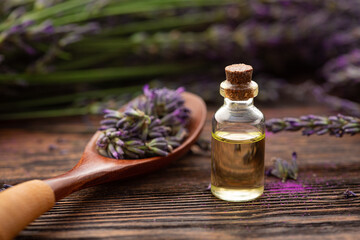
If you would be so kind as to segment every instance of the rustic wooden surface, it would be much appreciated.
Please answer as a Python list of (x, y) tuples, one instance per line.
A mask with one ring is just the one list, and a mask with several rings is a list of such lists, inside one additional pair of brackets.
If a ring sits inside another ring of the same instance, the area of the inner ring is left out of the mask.
[[(77, 192), (58, 202), (52, 210), (42, 216), (21, 232), (17, 239), (185, 239), (237, 239), (241, 238), (276, 239), (360, 239), (360, 197), (345, 199), (342, 193), (348, 188), (360, 195), (360, 136), (338, 138), (325, 136), (303, 137), (300, 132), (292, 133), (268, 134), (266, 142), (266, 167), (271, 166), (271, 157), (275, 156), (290, 159), (292, 151), (297, 151), (300, 172), (298, 181), (290, 181), (284, 184), (274, 177), (266, 177), (265, 192), (261, 198), (247, 203), (228, 203), (215, 198), (207, 188), (210, 180), (210, 156), (191, 153), (162, 170), (136, 178), (102, 185)], [(0, 183), (14, 184), (32, 179), (46, 179), (63, 173), (75, 165), (97, 125), (97, 118), (77, 117), (27, 121), (5, 122), (0, 125)], [(267, 118), (287, 116), (298, 116), (302, 114), (330, 114), (329, 110), (319, 107), (262, 108)], [(211, 108), (202, 137), (210, 139), (211, 118), (214, 109)]]

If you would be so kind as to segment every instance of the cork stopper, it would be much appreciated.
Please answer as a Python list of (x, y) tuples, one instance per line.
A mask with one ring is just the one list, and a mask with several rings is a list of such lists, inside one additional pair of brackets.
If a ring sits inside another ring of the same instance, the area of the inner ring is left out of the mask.
[(226, 76), (226, 80), (220, 84), (220, 94), (224, 97), (228, 98), (235, 101), (242, 101), (250, 99), (248, 98), (253, 98), (257, 96), (258, 92), (258, 87), (257, 83), (251, 80), (253, 70), (252, 66), (244, 64), (234, 64), (226, 67), (225, 70)]
[(244, 64), (235, 64), (225, 67), (226, 79), (227, 80), (232, 84), (243, 84), (250, 83), (252, 79), (252, 76), (253, 70), (252, 66)]

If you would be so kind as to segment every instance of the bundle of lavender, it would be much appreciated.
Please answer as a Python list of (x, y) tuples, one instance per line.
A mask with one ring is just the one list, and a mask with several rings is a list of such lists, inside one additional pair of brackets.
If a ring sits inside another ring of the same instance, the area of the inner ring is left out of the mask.
[(149, 89), (148, 84), (143, 88), (144, 96), (138, 98), (129, 104), (124, 112), (106, 109), (104, 117), (105, 119), (101, 121), (101, 125), (100, 129), (102, 132), (97, 140), (97, 150), (102, 156), (118, 159), (136, 159), (157, 156), (165, 156), (175, 148), (179, 146), (188, 133), (185, 127), (189, 118), (190, 112), (184, 105), (184, 101), (181, 94), (185, 89), (181, 87), (176, 90), (171, 90), (166, 88), (156, 89)]

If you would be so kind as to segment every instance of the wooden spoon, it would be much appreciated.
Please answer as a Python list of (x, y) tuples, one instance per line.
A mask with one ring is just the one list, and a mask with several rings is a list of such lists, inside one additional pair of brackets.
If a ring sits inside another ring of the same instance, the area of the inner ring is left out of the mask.
[(185, 154), (196, 140), (200, 133), (205, 123), (206, 115), (206, 106), (201, 98), (191, 93), (186, 92), (182, 94), (185, 100), (185, 106), (191, 110), (190, 120), (188, 126), (189, 134), (185, 141), (171, 153), (165, 157), (156, 157), (134, 160), (118, 160), (105, 157), (98, 154), (96, 150), (96, 140), (100, 133), (96, 132), (87, 145), (81, 158), (75, 167), (66, 173), (57, 177), (45, 180), (33, 180), (22, 183), (8, 189), (0, 193), (0, 239), (3, 240), (11, 239), (31, 222), (45, 212), (51, 209), (55, 203), (57, 201), (76, 191), (99, 184), (126, 178), (146, 173), (158, 169), (179, 158)]

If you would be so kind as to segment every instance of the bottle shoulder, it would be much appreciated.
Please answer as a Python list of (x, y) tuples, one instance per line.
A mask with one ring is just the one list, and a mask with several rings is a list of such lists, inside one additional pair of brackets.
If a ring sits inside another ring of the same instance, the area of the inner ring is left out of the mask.
[(228, 108), (224, 106), (221, 106), (215, 113), (213, 119), (214, 120), (219, 123), (224, 123), (228, 122), (230, 123), (234, 123), (238, 122), (239, 123), (260, 124), (264, 122), (264, 116), (262, 112), (257, 108), (254, 106), (249, 107), (235, 110), (235, 111)]

